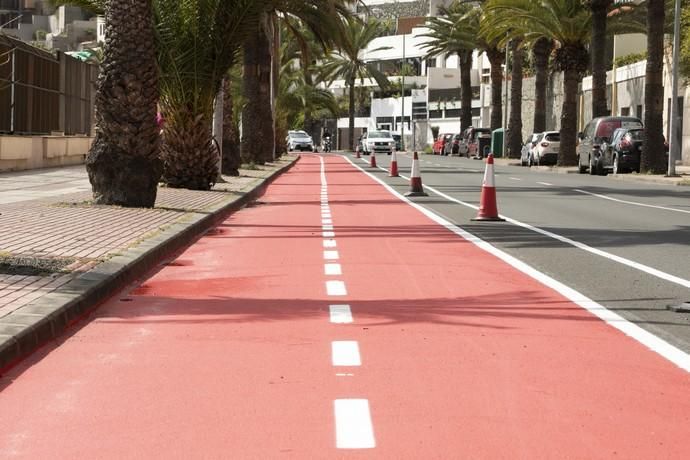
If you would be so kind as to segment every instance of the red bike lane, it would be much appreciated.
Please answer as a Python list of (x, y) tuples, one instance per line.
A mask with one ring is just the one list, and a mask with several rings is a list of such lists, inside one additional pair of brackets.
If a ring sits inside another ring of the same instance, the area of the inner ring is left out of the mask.
[(688, 374), (560, 295), (427, 218), (337, 156), (305, 155), (291, 171), (278, 179), (256, 205), (236, 213), (139, 286), (110, 300), (85, 324), (55, 346), (45, 349), (0, 379), (0, 458), (339, 458), (352, 456), (377, 458), (687, 458), (690, 446), (686, 439), (690, 415)]

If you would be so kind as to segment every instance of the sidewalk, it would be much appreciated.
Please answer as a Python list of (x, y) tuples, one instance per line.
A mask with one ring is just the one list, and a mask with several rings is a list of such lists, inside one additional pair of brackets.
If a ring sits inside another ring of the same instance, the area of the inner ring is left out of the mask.
[[(626, 174), (609, 174), (608, 177), (619, 180), (645, 182), (649, 182), (670, 185), (690, 186), (690, 166), (684, 165), (676, 165), (676, 171), (677, 177), (667, 177), (663, 175), (641, 174), (634, 173)], [(578, 174), (578, 167), (534, 166), (530, 168), (540, 171), (543, 171), (566, 174)], [(495, 164), (506, 166), (520, 166), (520, 159), (495, 158)]]
[(61, 332), (119, 289), (158, 265), (162, 259), (189, 243), (220, 220), (260, 196), (268, 183), (295, 163), (299, 156), (290, 155), (253, 170), (240, 170), (240, 177), (224, 177), (226, 183), (217, 184), (212, 191), (205, 192), (176, 189), (160, 188), (154, 209), (133, 209), (90, 204), (91, 190), (84, 166), (0, 174), (0, 372)]

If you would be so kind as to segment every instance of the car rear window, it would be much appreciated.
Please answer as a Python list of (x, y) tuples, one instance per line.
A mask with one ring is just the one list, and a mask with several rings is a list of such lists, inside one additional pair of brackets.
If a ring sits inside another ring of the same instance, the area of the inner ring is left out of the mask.
[(627, 128), (641, 128), (642, 126), (640, 122), (629, 120), (622, 121), (620, 120), (608, 120), (600, 122), (596, 132), (595, 136), (610, 141), (612, 135), (615, 129), (622, 127)]
[(630, 137), (632, 140), (639, 141), (643, 140), (644, 132), (644, 130), (639, 129), (641, 130), (631, 130), (627, 133)]
[(560, 133), (549, 133), (551, 134), (546, 134), (545, 139), (545, 141), (558, 142), (560, 141)]

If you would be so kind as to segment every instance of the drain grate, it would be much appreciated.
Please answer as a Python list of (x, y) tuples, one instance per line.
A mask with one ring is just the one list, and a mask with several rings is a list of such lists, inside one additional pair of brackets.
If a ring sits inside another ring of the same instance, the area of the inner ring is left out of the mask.
[(46, 258), (26, 257), (0, 256), (0, 274), (10, 275), (31, 276), (43, 276), (60, 272), (66, 272), (65, 268), (76, 261), (72, 258)]
[(685, 302), (679, 305), (668, 306), (668, 309), (674, 312), (683, 313), (690, 313), (690, 302)]

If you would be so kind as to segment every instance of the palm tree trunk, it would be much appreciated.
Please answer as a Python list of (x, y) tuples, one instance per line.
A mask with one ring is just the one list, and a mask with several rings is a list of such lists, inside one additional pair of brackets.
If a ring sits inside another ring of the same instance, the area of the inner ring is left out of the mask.
[(156, 122), (156, 114), (159, 95), (159, 79), (156, 61), (156, 51), (152, 17), (151, 1), (126, 2), (113, 0), (106, 3), (106, 41), (104, 47), (104, 60), (99, 77), (96, 98), (96, 137), (87, 157), (86, 165), (96, 203), (132, 207), (153, 207), (156, 199), (157, 187), (163, 168), (159, 155), (160, 145), (159, 129)]
[(461, 96), (461, 121), (460, 126), (461, 132), (465, 129), (472, 125), (472, 98), (471, 75), (472, 58), (473, 50), (465, 50), (457, 54), (460, 62)]
[(551, 51), (552, 45), (551, 40), (544, 38), (540, 38), (535, 43), (533, 49), (535, 72), (535, 106), (533, 122), (533, 132), (537, 133), (546, 131), (546, 119), (548, 72), (549, 55)]
[(511, 98), (509, 127), (506, 140), (507, 154), (508, 158), (519, 158), (521, 154), (522, 140), (522, 92), (524, 51), (520, 40), (512, 40), (511, 45), (512, 64), (511, 65)]
[(353, 77), (349, 82), (349, 107), (348, 109), (349, 113), (348, 136), (349, 146), (351, 151), (354, 151), (356, 147), (354, 142), (355, 112), (355, 82)]
[(608, 112), (608, 108), (606, 91), (607, 87), (606, 76), (606, 44), (608, 43), (606, 35), (607, 13), (611, 0), (591, 0), (592, 22), (591, 54), (592, 76), (592, 117), (605, 116)]
[(502, 97), (503, 75), (502, 65), (504, 62), (505, 57), (503, 52), (494, 48), (486, 51), (491, 67), (490, 73), (491, 79), (491, 103), (490, 128), (492, 131), (501, 127), (502, 126), (503, 108)]
[(223, 80), (224, 91), (223, 110), (224, 115), (223, 122), (223, 144), (222, 153), (223, 157), (222, 166), (222, 173), (229, 176), (239, 176), (239, 169), (241, 162), (238, 127), (235, 121), (234, 112), (234, 103), (229, 76)]
[(205, 113), (200, 114), (195, 110), (185, 107), (178, 107), (166, 113), (166, 124), (163, 132), (162, 157), (165, 164), (164, 179), (167, 185), (174, 188), (185, 188), (193, 190), (210, 190), (218, 177), (218, 166), (219, 152), (213, 141), (212, 128), (212, 101), (209, 101), (209, 110)]
[(648, 54), (646, 67), (644, 121), (645, 135), (641, 160), (641, 168), (642, 172), (663, 173), (666, 169), (663, 140), (663, 42), (665, 11), (665, 0), (647, 0), (647, 46)]
[(580, 72), (575, 68), (569, 68), (564, 70), (564, 97), (562, 106), (560, 140), (560, 151), (558, 157), (558, 166), (572, 166), (577, 164), (576, 148), (577, 128), (577, 92), (580, 79)]
[(271, 96), (271, 65), (271, 42), (267, 25), (268, 15), (264, 13), (259, 27), (246, 41), (244, 47), (244, 60), (243, 93), (248, 101), (242, 112), (242, 121), (243, 125), (241, 147), (241, 154), (244, 162), (262, 165), (273, 159), (273, 152), (275, 147), (274, 130)]

